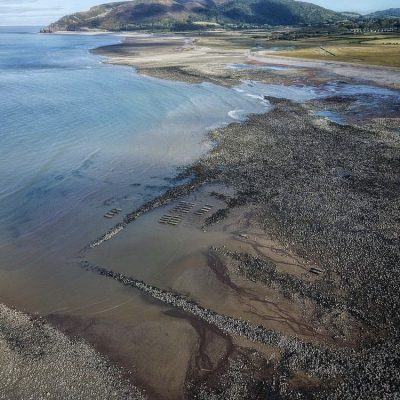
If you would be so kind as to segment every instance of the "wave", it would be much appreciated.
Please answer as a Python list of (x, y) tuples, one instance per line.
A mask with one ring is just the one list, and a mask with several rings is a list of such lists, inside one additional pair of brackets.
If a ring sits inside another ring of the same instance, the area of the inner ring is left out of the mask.
[(248, 113), (244, 110), (240, 109), (236, 109), (228, 112), (229, 117), (236, 120), (241, 121), (242, 121), (247, 118)]

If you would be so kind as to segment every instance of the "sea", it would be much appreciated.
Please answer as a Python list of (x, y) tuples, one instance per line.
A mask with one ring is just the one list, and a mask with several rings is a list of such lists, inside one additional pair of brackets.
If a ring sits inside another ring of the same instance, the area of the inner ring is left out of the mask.
[[(287, 98), (298, 102), (339, 94), (360, 97), (359, 105), (349, 111), (353, 115), (361, 115), (375, 104), (378, 110), (384, 103), (398, 110), (400, 103), (399, 92), (365, 85), (350, 85), (339, 82), (330, 82), (320, 87), (268, 85), (247, 81), (230, 88), (207, 83), (193, 84), (169, 81), (142, 76), (132, 67), (109, 65), (103, 57), (90, 53), (91, 49), (120, 42), (124, 37), (110, 34), (39, 34), (39, 27), (0, 27), (0, 301), (31, 313), (49, 314), (58, 309), (81, 310), (82, 304), (102, 302), (104, 291), (117, 289), (83, 274), (77, 265), (83, 248), (115, 225), (116, 221), (172, 186), (173, 178), (185, 167), (209, 151), (213, 145), (206, 133), (212, 129), (243, 120), (253, 113), (264, 113), (272, 107), (263, 95)], [(134, 235), (146, 234), (146, 244), (136, 238), (136, 250), (158, 239), (142, 222)], [(113, 207), (123, 209), (115, 221), (103, 217)], [(119, 292), (110, 296), (110, 309), (126, 295)], [(124, 243), (130, 243), (129, 231), (125, 234)], [(161, 251), (155, 246), (151, 251), (154, 256)], [(235, 68), (251, 68), (245, 64)], [(171, 236), (171, 249), (175, 239)]]
[(110, 208), (117, 207), (129, 212), (166, 189), (181, 167), (189, 164), (209, 150), (212, 145), (205, 135), (209, 130), (244, 118), (250, 113), (264, 112), (269, 105), (262, 98), (208, 83), (192, 85), (140, 76), (134, 68), (106, 65), (101, 57), (91, 54), (89, 49), (120, 42), (122, 38), (114, 35), (40, 34), (35, 27), (1, 27), (0, 33), (0, 248), (18, 243), (22, 238), (25, 244), (41, 243), (39, 257), (43, 257), (43, 245), (50, 247), (55, 243), (84, 240), (90, 236), (96, 237), (96, 229), (103, 228), (102, 214)]

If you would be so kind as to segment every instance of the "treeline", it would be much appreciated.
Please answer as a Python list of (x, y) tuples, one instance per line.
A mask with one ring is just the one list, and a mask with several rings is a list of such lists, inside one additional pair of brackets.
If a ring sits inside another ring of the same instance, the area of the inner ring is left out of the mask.
[(348, 29), (359, 29), (363, 31), (381, 30), (390, 29), (396, 30), (400, 30), (400, 18), (393, 17), (375, 18), (369, 18), (361, 17), (354, 20), (349, 20), (338, 24)]

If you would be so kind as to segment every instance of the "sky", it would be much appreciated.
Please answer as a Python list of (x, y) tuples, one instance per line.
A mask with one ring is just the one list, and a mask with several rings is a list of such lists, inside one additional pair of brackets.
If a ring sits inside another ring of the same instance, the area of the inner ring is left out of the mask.
[[(53, 22), (64, 15), (79, 11), (84, 11), (91, 7), (91, 6), (112, 1), (113, 0), (0, 0), (0, 26), (13, 25), (32, 25), (43, 26)], [(400, 7), (400, 0), (307, 0), (310, 2), (338, 11), (353, 11), (361, 13), (368, 13), (374, 11), (390, 8), (396, 8)]]

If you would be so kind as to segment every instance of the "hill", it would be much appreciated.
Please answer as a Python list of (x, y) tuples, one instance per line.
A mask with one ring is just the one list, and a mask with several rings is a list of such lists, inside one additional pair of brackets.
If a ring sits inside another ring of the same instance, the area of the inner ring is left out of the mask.
[(303, 24), (312, 25), (344, 19), (341, 14), (310, 3), (291, 0), (136, 0), (130, 1), (105, 4), (93, 7), (89, 11), (72, 14), (64, 17), (44, 29), (49, 32), (65, 30), (69, 31), (93, 29), (112, 30), (112, 31), (161, 28), (174, 30), (189, 29), (198, 29), (208, 24), (213, 25), (239, 24), (266, 25), (296, 25)]
[(364, 17), (371, 18), (384, 18), (395, 17), (399, 18), (400, 16), (400, 8), (392, 8), (390, 9), (384, 10), (375, 12), (367, 15)]
[(362, 17), (362, 14), (354, 12), (340, 12), (341, 15), (346, 18), (355, 19)]

